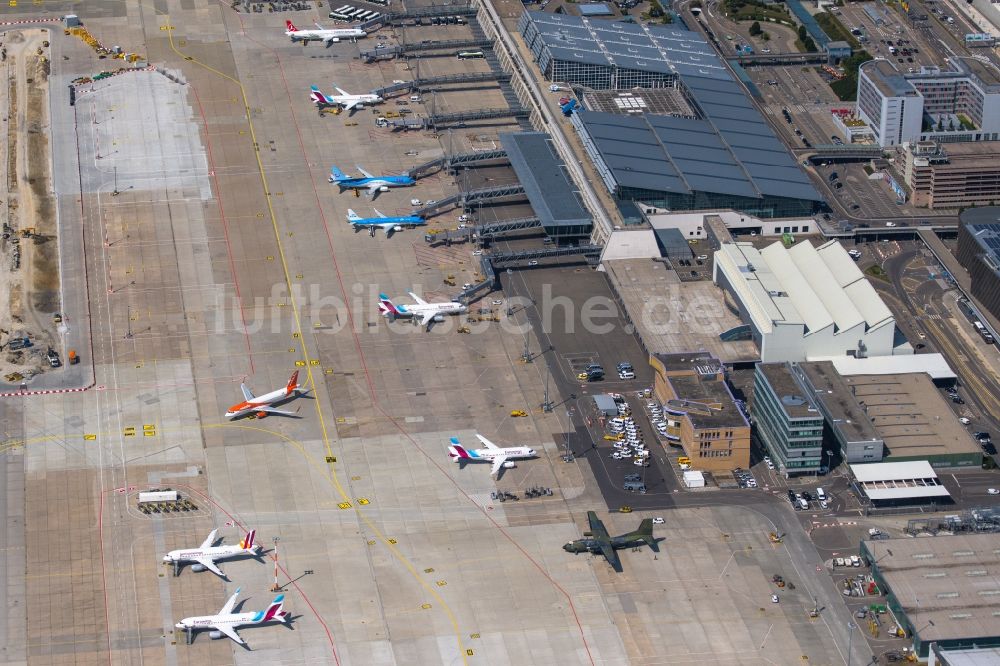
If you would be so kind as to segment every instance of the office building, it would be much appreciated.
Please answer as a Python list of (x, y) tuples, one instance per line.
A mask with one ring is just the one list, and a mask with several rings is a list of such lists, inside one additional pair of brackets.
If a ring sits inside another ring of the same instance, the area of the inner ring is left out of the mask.
[(973, 58), (951, 58), (949, 71), (933, 67), (922, 67), (920, 72), (902, 74), (888, 59), (877, 59), (865, 63), (859, 68), (857, 102), (858, 116), (870, 126), (879, 145), (890, 146), (919, 141), (936, 141), (942, 143), (952, 143), (1000, 140), (1000, 70)]
[(969, 272), (971, 279), (971, 294), (989, 312), (1000, 319), (1000, 207), (982, 207), (963, 211), (959, 217), (959, 232), (957, 256), (959, 261)]
[(664, 415), (672, 432), (671, 440), (679, 441), (695, 470), (727, 473), (738, 467), (749, 468), (750, 426), (742, 411), (736, 404), (726, 382), (725, 369), (721, 361), (707, 353), (696, 353), (653, 355), (649, 361), (655, 372), (655, 394), (664, 407)]
[(815, 404), (810, 390), (803, 387), (798, 378), (798, 370), (791, 363), (760, 363), (755, 368), (753, 401), (750, 409), (754, 419), (755, 436), (768, 452), (779, 473), (790, 475), (819, 473), (822, 466), (824, 417)]

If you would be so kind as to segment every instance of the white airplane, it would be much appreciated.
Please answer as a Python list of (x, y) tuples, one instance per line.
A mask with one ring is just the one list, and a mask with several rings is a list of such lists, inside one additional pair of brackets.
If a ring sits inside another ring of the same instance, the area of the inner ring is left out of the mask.
[(367, 33), (363, 29), (359, 28), (325, 29), (317, 23), (315, 29), (298, 29), (290, 20), (286, 20), (286, 34), (293, 42), (300, 41), (322, 41), (329, 45), (345, 38), (349, 38), (353, 40), (366, 37)]
[(533, 449), (526, 447), (517, 447), (499, 448), (477, 432), (476, 437), (485, 445), (485, 449), (469, 450), (465, 449), (455, 437), (450, 438), (451, 444), (449, 448), (449, 454), (456, 463), (487, 461), (492, 462), (491, 476), (496, 476), (502, 468), (512, 468), (516, 466), (510, 459), (520, 459), (536, 457), (536, 453)]
[(426, 326), (433, 320), (442, 320), (437, 318), (446, 315), (458, 315), (467, 312), (467, 306), (458, 302), (450, 302), (428, 303), (412, 292), (408, 292), (415, 302), (411, 305), (394, 305), (386, 294), (380, 294), (380, 300), (379, 309), (383, 316), (420, 318), (420, 325)]
[(270, 414), (277, 414), (289, 416), (293, 416), (297, 413), (275, 409), (271, 405), (299, 394), (298, 371), (294, 371), (286, 387), (270, 392), (261, 396), (255, 396), (245, 383), (241, 383), (241, 387), (244, 397), (244, 401), (230, 407), (225, 413), (225, 417), (231, 420), (246, 415), (253, 414), (258, 418), (263, 418)]
[(340, 106), (346, 111), (350, 112), (359, 107), (381, 104), (384, 100), (379, 96), (373, 93), (351, 94), (338, 87), (334, 86), (339, 95), (327, 95), (321, 92), (317, 86), (314, 85), (310, 87), (311, 92), (310, 97), (317, 106), (321, 108), (325, 107)]
[(247, 645), (238, 634), (236, 630), (241, 626), (258, 625), (274, 622), (288, 623), (290, 614), (282, 609), (284, 595), (278, 595), (265, 611), (238, 613), (232, 613), (241, 589), (237, 589), (217, 615), (189, 617), (183, 619), (174, 626), (178, 629), (192, 632), (202, 630), (210, 630), (210, 636), (214, 639), (219, 639), (225, 636), (242, 645)]
[(192, 570), (197, 571), (208, 570), (223, 578), (229, 579), (216, 564), (216, 560), (242, 555), (257, 556), (260, 545), (254, 543), (256, 530), (250, 530), (238, 545), (226, 545), (214, 546), (218, 530), (214, 529), (200, 546), (195, 549), (181, 549), (168, 552), (163, 558), (163, 562), (176, 565), (188, 562), (193, 563)]

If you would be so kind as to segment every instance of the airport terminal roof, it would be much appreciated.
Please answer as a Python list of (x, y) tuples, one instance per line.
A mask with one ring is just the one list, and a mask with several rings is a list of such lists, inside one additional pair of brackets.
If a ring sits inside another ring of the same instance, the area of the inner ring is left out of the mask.
[(708, 43), (698, 33), (671, 26), (657, 26), (611, 22), (540, 12), (527, 13), (550, 55), (555, 59), (677, 76), (700, 113), (701, 119), (652, 116), (630, 118), (593, 112), (580, 112), (580, 117), (620, 186), (681, 193), (702, 191), (756, 198), (771, 196), (821, 201), (819, 194)]
[(830, 361), (798, 363), (809, 384), (813, 389), (827, 419), (846, 442), (880, 442), (878, 433), (863, 409), (854, 398), (852, 389), (845, 377), (841, 376)]
[(979, 246), (982, 251), (982, 258), (986, 264), (996, 275), (1000, 277), (1000, 207), (989, 206), (967, 209), (960, 214), (960, 223), (966, 227), (972, 238)]
[(533, 209), (544, 227), (568, 225), (592, 225), (592, 219), (581, 203), (576, 193), (576, 188), (565, 171), (565, 165), (555, 152), (548, 134), (541, 132), (501, 133), (500, 141), (520, 182), (524, 186), (526, 195)]
[(950, 497), (948, 490), (942, 484), (928, 461), (853, 464), (849, 466), (857, 484), (872, 501), (878, 501), (942, 497)]
[(952, 641), (1000, 636), (1000, 534), (991, 533), (920, 538), (864, 541), (864, 546), (873, 561), (873, 568), (882, 578), (924, 644), (933, 641)]
[(914, 97), (920, 95), (912, 83), (887, 60), (883, 59), (877, 59), (862, 64), (861, 69), (869, 79), (885, 97), (900, 97), (909, 96)]
[(894, 325), (893, 315), (837, 240), (830, 241), (816, 248), (807, 240), (788, 248), (778, 241), (760, 251), (750, 243), (741, 242), (723, 245), (716, 253), (716, 262), (727, 261), (744, 280), (742, 285), (732, 285), (745, 297), (741, 299), (759, 330), (770, 333), (775, 323), (804, 325), (806, 335), (832, 326), (839, 332), (864, 324), (866, 330), (885, 325)]

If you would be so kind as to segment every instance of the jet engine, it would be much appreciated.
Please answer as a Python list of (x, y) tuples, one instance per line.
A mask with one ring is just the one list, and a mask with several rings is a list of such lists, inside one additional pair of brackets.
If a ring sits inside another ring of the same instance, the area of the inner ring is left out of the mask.
[(445, 317), (439, 314), (434, 316), (433, 321), (439, 323), (440, 323), (445, 321)]
[(338, 43), (340, 42), (340, 38), (335, 37), (330, 40), (334, 43)]
[(403, 230), (403, 226), (399, 225), (397, 225), (393, 227), (393, 231), (395, 232), (399, 232)]
[(259, 411), (254, 414), (257, 419), (261, 419), (266, 418), (268, 412), (264, 411)]
[(380, 192), (388, 192), (390, 188), (387, 186), (382, 186), (378, 188)]
[(201, 572), (206, 570), (206, 569), (203, 565), (199, 564), (194, 564), (191, 566), (191, 570), (195, 572)]
[(505, 468), (512, 468), (516, 467), (516, 463), (508, 461), (503, 464), (504, 469)]
[(221, 631), (214, 631), (214, 630), (208, 633), (211, 639), (215, 640), (222, 639), (224, 635)]

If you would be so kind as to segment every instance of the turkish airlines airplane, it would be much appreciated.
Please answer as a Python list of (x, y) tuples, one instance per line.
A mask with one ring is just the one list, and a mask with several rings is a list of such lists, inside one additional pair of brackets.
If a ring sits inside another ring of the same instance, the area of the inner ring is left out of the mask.
[(503, 468), (512, 468), (516, 466), (510, 459), (520, 459), (536, 457), (536, 452), (528, 447), (517, 447), (499, 448), (477, 432), (476, 436), (487, 448), (472, 450), (465, 449), (455, 437), (450, 438), (451, 444), (449, 448), (449, 455), (458, 463), (486, 461), (492, 463), (491, 476), (495, 476)]
[(240, 626), (257, 625), (274, 622), (288, 623), (290, 619), (290, 614), (282, 609), (284, 595), (278, 595), (267, 609), (263, 611), (241, 613), (233, 614), (232, 612), (241, 589), (237, 589), (217, 615), (188, 617), (183, 619), (174, 626), (178, 629), (192, 632), (202, 630), (209, 630), (211, 639), (219, 639), (225, 636), (242, 645), (247, 645), (236, 631)]
[(315, 29), (298, 29), (290, 20), (286, 20), (286, 34), (293, 42), (314, 40), (325, 42), (328, 46), (332, 43), (338, 42), (343, 38), (349, 38), (353, 40), (366, 37), (368, 33), (364, 30), (359, 28), (325, 29), (317, 23)]
[(195, 549), (181, 549), (168, 552), (163, 558), (164, 563), (176, 564), (188, 562), (193, 563), (192, 570), (197, 571), (208, 570), (223, 578), (229, 579), (215, 563), (218, 560), (243, 555), (257, 556), (260, 545), (254, 543), (256, 530), (250, 530), (239, 544), (214, 546), (218, 530), (214, 529), (200, 546)]
[(244, 401), (229, 408), (225, 414), (226, 418), (232, 420), (242, 416), (253, 414), (258, 418), (263, 418), (268, 415), (275, 414), (290, 416), (294, 416), (298, 413), (276, 409), (270, 405), (295, 396), (299, 394), (298, 373), (297, 369), (292, 375), (286, 387), (270, 392), (261, 396), (255, 396), (245, 383), (241, 383), (241, 387), (244, 397)]

